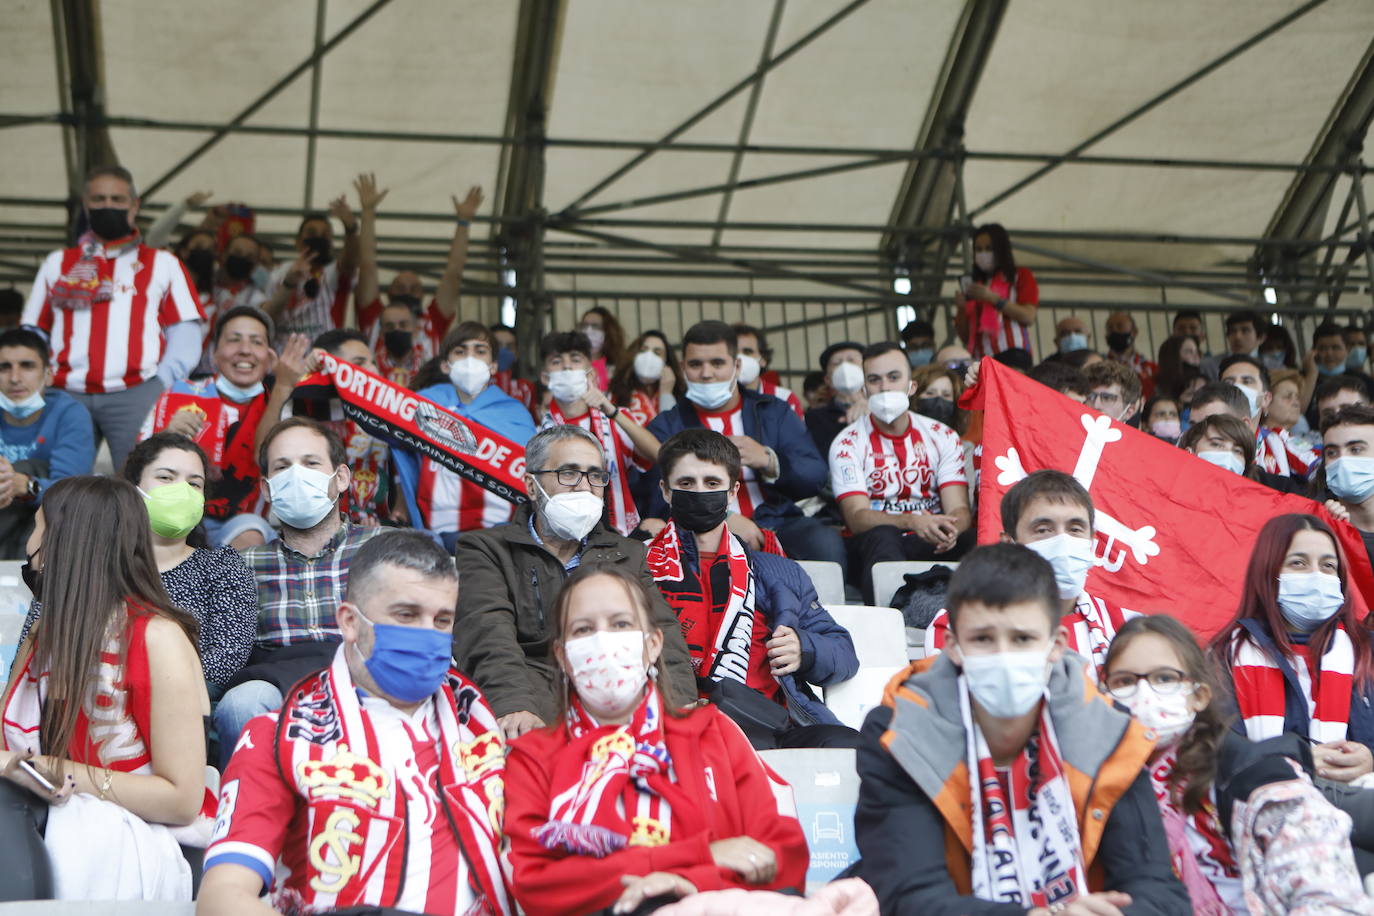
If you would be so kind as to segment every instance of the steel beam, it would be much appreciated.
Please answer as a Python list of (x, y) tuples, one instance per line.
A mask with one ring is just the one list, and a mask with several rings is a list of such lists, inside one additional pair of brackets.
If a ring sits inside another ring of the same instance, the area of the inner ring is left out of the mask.
[(667, 147), (678, 137), (725, 104), (736, 95), (762, 78), (767, 73), (787, 60), (865, 4), (869, 0), (851, 0), (842, 8), (795, 41), (780, 53), (759, 66), (748, 76), (739, 81), (668, 132), (656, 142), (629, 160), (565, 207), (563, 212), (576, 211), (578, 207), (621, 178), (655, 153)]
[[(990, 58), (1008, 0), (967, 0), (952, 36), (937, 81), (925, 109), (925, 116), (914, 146), (917, 151), (945, 155), (926, 155), (912, 161), (903, 177), (888, 222), (902, 227), (943, 226), (950, 223), (957, 196), (965, 122), (986, 62)], [(919, 270), (926, 261), (914, 234), (898, 230), (884, 233), (879, 247), (884, 256), (913, 270)], [(934, 262), (944, 263), (953, 239), (946, 231), (930, 236), (935, 241)]]
[(1041, 178), (1065, 162), (1075, 159), (1084, 151), (1160, 105), (1323, 4), (1328, 0), (1309, 0), (1300, 6), (1231, 48), (1227, 51), (1082, 141), (1060, 156), (998, 193), (970, 212), (970, 217), (975, 218)]
[(240, 125), (284, 90), (302, 74), (316, 65), (317, 61), (349, 37), (392, 0), (375, 0), (325, 43), (316, 47), (312, 54), (302, 61), (232, 118), (227, 125), (216, 129), (213, 134), (180, 160), (144, 191), (144, 196), (150, 197), (172, 179), (200, 158), (203, 154), (216, 145), (230, 132), (229, 128)]
[(503, 147), (498, 170), (494, 212), (497, 243), (505, 259), (516, 271), (520, 287), (533, 291), (517, 296), (516, 329), (524, 364), (533, 365), (549, 305), (543, 291), (544, 193), (547, 116), (552, 97), (565, 8), (563, 0), (522, 0), (518, 10), (510, 88), (503, 134), (513, 139), (512, 145)]
[(327, 6), (327, 0), (316, 0), (316, 13), (311, 70), (309, 117), (303, 199), (302, 209), (308, 212), (314, 209), (313, 201), (316, 161), (316, 152), (318, 136), (322, 59), (321, 49), (323, 45)]
[(115, 164), (118, 160), (107, 128), (99, 125), (105, 114), (104, 58), (99, 4), (91, 0), (55, 0), (52, 6), (55, 47), (60, 49), (59, 77), (66, 77), (58, 90), (63, 94), (62, 105), (72, 114), (73, 128), (65, 132), (64, 151), (67, 155), (68, 174), (67, 227), (73, 233), (79, 216), (86, 172), (97, 166)]

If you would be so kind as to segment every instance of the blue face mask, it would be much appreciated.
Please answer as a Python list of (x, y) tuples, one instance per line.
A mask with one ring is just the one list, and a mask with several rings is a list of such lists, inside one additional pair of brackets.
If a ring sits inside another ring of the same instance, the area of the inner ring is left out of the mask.
[(1243, 474), (1245, 467), (1243, 459), (1230, 450), (1205, 450), (1196, 453), (1197, 457), (1224, 469), (1237, 474)]
[(45, 405), (42, 389), (40, 389), (18, 403), (0, 392), (0, 409), (17, 419), (24, 419), (42, 410)]
[(266, 291), (270, 283), (271, 277), (271, 273), (266, 267), (258, 266), (254, 268), (252, 275), (252, 282), (255, 287), (262, 291)]
[(516, 354), (511, 348), (502, 347), (497, 350), (497, 367), (499, 372), (506, 372), (511, 370), (515, 364), (516, 360)]
[(1332, 494), (1344, 502), (1355, 504), (1362, 504), (1374, 494), (1374, 457), (1344, 456), (1326, 464), (1326, 483)]
[(1340, 579), (1336, 576), (1318, 572), (1304, 573), (1283, 573), (1278, 578), (1277, 602), (1282, 615), (1286, 621), (1299, 631), (1310, 632), (1335, 615), (1343, 605), (1344, 599)]
[(927, 365), (933, 360), (934, 352), (933, 348), (926, 347), (913, 350), (908, 350), (907, 355), (909, 363), (912, 368), (918, 368)]
[(1335, 376), (1343, 374), (1346, 370), (1345, 365), (1338, 365), (1334, 367), (1328, 367), (1319, 363), (1318, 362), (1317, 367), (1318, 372), (1323, 376)]
[(355, 606), (356, 617), (367, 622), (374, 632), (374, 644), (371, 654), (362, 661), (379, 690), (388, 696), (407, 704), (418, 703), (439, 690), (452, 663), (452, 635), (430, 627), (416, 627), (373, 623)]
[(265, 388), (261, 380), (249, 387), (240, 387), (231, 382), (222, 374), (217, 374), (215, 378), (215, 385), (220, 394), (231, 401), (244, 402), (251, 400), (264, 392)]
[(1368, 351), (1366, 347), (1362, 346), (1358, 346), (1350, 349), (1346, 363), (1346, 368), (1351, 371), (1364, 372), (1364, 365), (1368, 358)]
[(1088, 349), (1088, 340), (1086, 334), (1075, 332), (1070, 332), (1060, 339), (1058, 343), (1058, 350), (1062, 353), (1066, 353)]

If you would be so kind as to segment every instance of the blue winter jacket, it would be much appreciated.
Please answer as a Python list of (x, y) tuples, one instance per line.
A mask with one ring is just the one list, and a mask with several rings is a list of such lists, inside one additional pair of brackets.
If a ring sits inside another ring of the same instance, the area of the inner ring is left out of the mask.
[[(828, 481), (828, 467), (826, 461), (817, 450), (803, 423), (785, 402), (773, 396), (740, 389), (744, 433), (777, 453), (781, 475), (773, 484), (757, 481), (767, 502), (755, 509), (753, 520), (765, 527), (774, 527), (781, 519), (801, 514), (794, 501), (817, 495)], [(672, 410), (661, 412), (646, 428), (662, 442), (683, 429), (704, 427), (692, 403), (682, 398)], [(669, 510), (657, 486), (662, 474), (655, 467), (648, 485), (651, 501), (645, 516), (667, 519)]]
[[(795, 725), (840, 724), (839, 720), (812, 692), (809, 685), (829, 686), (851, 679), (860, 668), (850, 633), (837, 623), (821, 605), (810, 579), (795, 561), (773, 554), (748, 551), (748, 562), (754, 574), (757, 610), (763, 613), (770, 632), (780, 626), (787, 626), (797, 632), (802, 648), (802, 660), (798, 672), (778, 678), (790, 716)], [(699, 572), (699, 561), (694, 535), (679, 528), (683, 563)]]
[(45, 462), (48, 466), (47, 476), (38, 479), (39, 492), (38, 503), (51, 484), (63, 478), (91, 474), (96, 451), (92, 420), (87, 408), (63, 390), (51, 388), (44, 391), (45, 405), (38, 420), (30, 425), (16, 426), (9, 424), (0, 412), (0, 452), (11, 464), (30, 459)]
[[(525, 407), (493, 385), (488, 385), (468, 405), (461, 402), (456, 388), (448, 382), (442, 382), (421, 390), (416, 393), (462, 417), (469, 418), (512, 441), (523, 448), (536, 431), (531, 415)], [(420, 471), (420, 456), (413, 451), (392, 447), (391, 454), (412, 525), (417, 528), (427, 529), (416, 502)]]

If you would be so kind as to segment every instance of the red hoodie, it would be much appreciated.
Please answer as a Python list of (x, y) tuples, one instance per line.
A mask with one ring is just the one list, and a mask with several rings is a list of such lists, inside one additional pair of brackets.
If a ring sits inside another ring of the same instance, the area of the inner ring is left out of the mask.
[[(690, 836), (675, 836), (667, 845), (630, 847), (601, 858), (546, 849), (532, 834), (549, 819), (552, 774), (567, 768), (568, 737), (563, 725), (527, 733), (512, 744), (505, 768), (505, 832), (509, 839), (515, 897), (528, 916), (555, 916), (593, 911), (611, 906), (623, 893), (622, 875), (642, 876), (659, 870), (680, 875), (702, 892), (730, 888), (764, 889), (803, 888), (809, 857), (805, 835), (797, 819), (790, 787), (761, 760), (737, 726), (715, 708), (707, 705), (682, 718), (664, 717), (665, 740), (679, 784), (710, 812), (710, 829)], [(744, 835), (770, 848), (777, 859), (775, 882), (763, 886), (745, 884), (738, 874), (715, 866), (709, 847), (712, 842)]]

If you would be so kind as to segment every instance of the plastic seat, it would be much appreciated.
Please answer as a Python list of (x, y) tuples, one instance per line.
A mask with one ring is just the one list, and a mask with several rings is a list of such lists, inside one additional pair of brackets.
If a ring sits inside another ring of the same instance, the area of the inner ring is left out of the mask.
[(936, 566), (945, 566), (953, 570), (958, 568), (958, 562), (935, 561), (885, 561), (874, 564), (871, 571), (874, 588), (874, 601), (883, 605), (890, 605), (892, 598), (905, 582), (905, 576), (910, 573), (920, 573), (925, 572)]
[(854, 749), (776, 749), (759, 752), (766, 763), (791, 786), (799, 820), (806, 835), (811, 857), (806, 877), (806, 889), (809, 894), (834, 878), (858, 859), (858, 849), (854, 838), (853, 823), (859, 788)]
[(861, 667), (883, 666), (888, 667), (903, 667), (907, 664), (906, 650), (907, 640), (902, 614), (893, 608), (857, 605), (832, 605), (825, 608), (833, 618), (850, 633)]
[(844, 604), (846, 599), (844, 581), (841, 567), (838, 563), (827, 561), (816, 561), (798, 560), (797, 562), (810, 578), (822, 605)]

